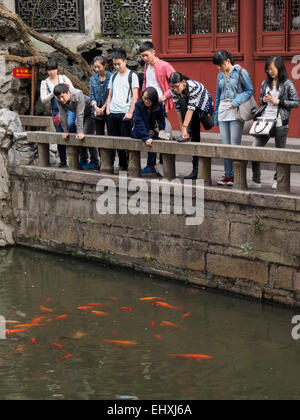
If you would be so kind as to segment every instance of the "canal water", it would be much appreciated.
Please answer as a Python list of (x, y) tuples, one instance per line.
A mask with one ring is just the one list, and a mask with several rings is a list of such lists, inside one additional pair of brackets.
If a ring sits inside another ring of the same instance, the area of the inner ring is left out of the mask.
[(110, 400), (138, 399), (143, 400), (300, 399), (300, 342), (292, 339), (292, 318), (298, 312), (191, 287), (142, 274), (114, 269), (76, 259), (17, 248), (0, 251), (0, 314), (7, 322), (6, 339), (0, 340), (0, 399), (19, 400)]

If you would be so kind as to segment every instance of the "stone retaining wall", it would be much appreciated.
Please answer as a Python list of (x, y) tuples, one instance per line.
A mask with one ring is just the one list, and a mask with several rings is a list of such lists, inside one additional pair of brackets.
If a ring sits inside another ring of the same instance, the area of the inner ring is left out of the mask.
[(96, 191), (97, 182), (104, 177), (98, 174), (56, 170), (52, 168), (19, 167), (11, 167), (10, 172), (13, 181), (12, 194), (17, 244), (94, 259), (104, 262), (120, 265), (207, 287), (293, 306), (300, 306), (300, 199), (292, 196), (265, 194), (209, 187), (205, 188), (205, 220), (201, 226), (186, 226), (184, 215), (100, 216), (95, 209), (100, 193)]

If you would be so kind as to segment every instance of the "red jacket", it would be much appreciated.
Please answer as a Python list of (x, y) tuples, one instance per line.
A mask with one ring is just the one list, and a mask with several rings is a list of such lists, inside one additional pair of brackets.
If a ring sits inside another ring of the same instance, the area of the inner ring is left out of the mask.
[[(155, 61), (154, 68), (155, 76), (160, 87), (162, 91), (167, 98), (167, 100), (165, 103), (165, 110), (167, 114), (174, 106), (174, 105), (169, 84), (169, 77), (175, 70), (172, 65), (167, 62), (157, 58), (156, 63)], [(143, 92), (146, 88), (146, 78), (147, 64), (145, 66), (144, 73)]]

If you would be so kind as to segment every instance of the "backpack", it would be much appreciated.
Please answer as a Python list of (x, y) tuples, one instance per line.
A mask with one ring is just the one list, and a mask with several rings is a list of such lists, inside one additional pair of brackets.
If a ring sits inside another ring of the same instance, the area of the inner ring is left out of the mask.
[[(135, 72), (131, 70), (130, 70), (128, 78), (129, 86), (128, 94), (127, 98), (127, 102), (125, 103), (129, 103), (130, 101), (130, 96), (132, 96), (132, 86), (133, 74), (135, 74)], [(112, 79), (112, 90), (113, 88), (114, 82), (118, 74), (118, 72), (117, 72), (113, 74)]]

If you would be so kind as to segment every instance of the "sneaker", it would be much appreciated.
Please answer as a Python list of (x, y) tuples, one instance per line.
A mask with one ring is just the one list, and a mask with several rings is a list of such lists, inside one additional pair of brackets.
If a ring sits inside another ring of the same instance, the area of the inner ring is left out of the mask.
[(227, 183), (227, 186), (233, 186), (234, 184), (234, 178), (232, 177), (230, 178), (229, 179)]
[(162, 178), (164, 175), (163, 165), (160, 163), (158, 163), (155, 167), (155, 169), (158, 175), (159, 174)]
[(88, 164), (89, 163), (82, 160), (81, 161), (80, 159), (79, 164), (80, 169), (84, 169), (82, 168)]
[(274, 180), (272, 185), (272, 189), (275, 190), (277, 190), (277, 180)]
[(59, 163), (58, 167), (61, 168), (67, 168), (67, 166), (68, 168), (67, 163), (61, 163), (63, 162)]
[(99, 164), (91, 163), (86, 164), (82, 165), (82, 169), (85, 170), (99, 170), (100, 168)]
[(252, 180), (248, 181), (248, 188), (251, 189), (260, 189), (262, 188), (262, 184), (260, 183), (258, 183)]
[(224, 176), (218, 181), (218, 185), (228, 185), (228, 182), (232, 179), (226, 176)]
[(141, 172), (142, 175), (156, 174), (156, 172), (155, 168), (145, 167)]

